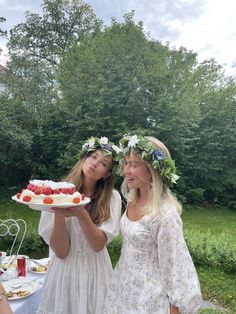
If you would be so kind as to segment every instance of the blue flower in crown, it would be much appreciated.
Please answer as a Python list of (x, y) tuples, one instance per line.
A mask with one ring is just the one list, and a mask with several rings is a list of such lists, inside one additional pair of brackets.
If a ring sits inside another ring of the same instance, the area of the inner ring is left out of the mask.
[(105, 145), (105, 150), (110, 151), (111, 147), (108, 143), (106, 144)]
[(155, 160), (165, 160), (166, 156), (166, 153), (163, 151), (158, 150), (154, 150), (152, 153), (152, 159)]

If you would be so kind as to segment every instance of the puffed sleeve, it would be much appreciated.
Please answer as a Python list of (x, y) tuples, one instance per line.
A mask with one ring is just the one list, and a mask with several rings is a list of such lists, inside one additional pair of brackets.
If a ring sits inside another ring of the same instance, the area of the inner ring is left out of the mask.
[(99, 225), (98, 224), (98, 228), (105, 232), (105, 234), (107, 235), (108, 241), (107, 239), (107, 244), (111, 242), (113, 238), (119, 234), (119, 223), (121, 216), (121, 198), (119, 193), (115, 190), (114, 189), (112, 195), (111, 200), (110, 211), (111, 213), (110, 218)]
[(49, 246), (54, 224), (54, 213), (46, 212), (47, 211), (42, 211), (38, 228), (39, 235), (43, 238), (45, 242), (46, 242)]
[(158, 256), (161, 274), (162, 283), (167, 295), (168, 295), (170, 304), (178, 308), (179, 312), (182, 314), (192, 314), (197, 312), (201, 305), (202, 300), (198, 278), (193, 262), (184, 239), (182, 229), (182, 220), (178, 214), (173, 212), (167, 215), (156, 224), (155, 221), (151, 227), (151, 231), (155, 238), (158, 249)]

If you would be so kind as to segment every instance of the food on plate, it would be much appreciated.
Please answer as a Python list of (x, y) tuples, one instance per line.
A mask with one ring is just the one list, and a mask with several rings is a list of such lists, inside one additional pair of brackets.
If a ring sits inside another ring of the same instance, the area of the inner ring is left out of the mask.
[(15, 291), (9, 290), (11, 291), (6, 292), (7, 299), (8, 298), (18, 298), (27, 296), (31, 294), (31, 293), (32, 292), (23, 290)]
[(34, 267), (30, 267), (30, 270), (34, 272), (40, 272), (38, 273), (42, 272), (46, 272), (48, 269), (48, 267), (42, 266), (32, 266)]
[(36, 272), (38, 273), (43, 272), (47, 272), (49, 266), (49, 262), (45, 265), (39, 265), (30, 267), (30, 269), (32, 272)]
[(49, 180), (31, 180), (25, 189), (15, 195), (16, 198), (26, 203), (30, 203), (44, 205), (48, 205), (52, 204), (56, 206), (62, 204), (78, 204), (85, 199), (85, 195), (78, 192), (74, 184), (66, 182), (56, 182)]

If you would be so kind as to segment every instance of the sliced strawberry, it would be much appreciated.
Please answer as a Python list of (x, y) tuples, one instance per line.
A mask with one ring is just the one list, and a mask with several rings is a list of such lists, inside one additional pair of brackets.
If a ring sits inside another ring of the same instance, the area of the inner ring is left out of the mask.
[(73, 195), (74, 193), (74, 188), (69, 188), (68, 190), (68, 194)]
[(39, 187), (33, 192), (37, 195), (41, 195), (42, 193), (42, 189)]
[(28, 190), (32, 190), (30, 189), (35, 185), (31, 184), (28, 184), (27, 187)]
[(23, 201), (28, 202), (32, 201), (31, 200), (31, 196), (26, 195), (26, 196), (23, 197)]
[(55, 194), (60, 194), (60, 189), (56, 189), (52, 191), (54, 195)]
[(68, 189), (64, 188), (62, 188), (61, 191), (61, 193), (66, 194), (68, 194)]
[(73, 203), (78, 204), (80, 203), (80, 198), (79, 197), (75, 197), (74, 199), (73, 197)]
[(20, 199), (21, 193), (17, 193), (16, 196), (19, 200)]
[(43, 201), (44, 204), (52, 204), (53, 203), (53, 199), (50, 197), (45, 197)]
[(51, 195), (52, 193), (52, 189), (49, 187), (45, 187), (44, 190), (43, 194), (47, 195)]
[(33, 192), (35, 192), (38, 187), (37, 185), (32, 185), (31, 190)]

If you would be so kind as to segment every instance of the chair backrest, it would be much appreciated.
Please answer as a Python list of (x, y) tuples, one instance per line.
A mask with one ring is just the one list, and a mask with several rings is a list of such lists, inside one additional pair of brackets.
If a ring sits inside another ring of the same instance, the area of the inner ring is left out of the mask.
[[(13, 241), (10, 250), (10, 255), (18, 255), (27, 231), (27, 226), (26, 222), (22, 219), (8, 219), (4, 220), (0, 219), (0, 237), (8, 236), (12, 236), (13, 237)], [(20, 240), (19, 244), (17, 244), (16, 240)]]

